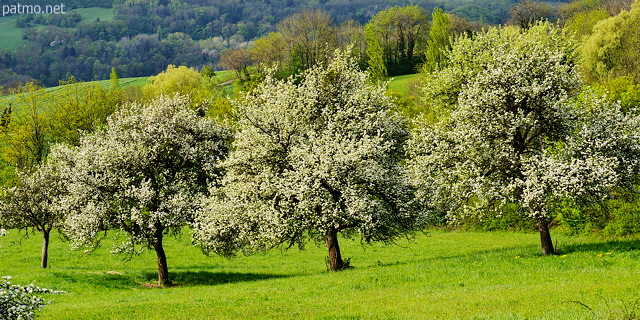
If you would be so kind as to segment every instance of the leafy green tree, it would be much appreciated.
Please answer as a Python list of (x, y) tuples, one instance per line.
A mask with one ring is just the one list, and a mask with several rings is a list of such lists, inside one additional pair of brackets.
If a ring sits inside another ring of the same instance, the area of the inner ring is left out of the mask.
[(205, 77), (212, 78), (217, 75), (215, 71), (211, 66), (207, 65), (201, 69), (200, 74)]
[(207, 118), (199, 116), (190, 106), (191, 102), (187, 98), (178, 96), (171, 98), (164, 96), (145, 104), (134, 104), (121, 108), (109, 118), (106, 128), (82, 137), (79, 146), (58, 145), (53, 148), (51, 156), (63, 165), (62, 173), (68, 193), (61, 200), (61, 210), (67, 213), (65, 232), (73, 241), (73, 247), (97, 245), (100, 240), (100, 231), (113, 229), (122, 231), (126, 238), (114, 251), (119, 252), (135, 253), (136, 246), (155, 250), (158, 262), (158, 281), (160, 285), (171, 284), (163, 241), (164, 235), (180, 233), (187, 223), (193, 220), (194, 211), (199, 207), (201, 197), (208, 194), (208, 187), (218, 181), (221, 173), (218, 164), (228, 153), (230, 135), (229, 131)]
[(425, 62), (423, 65), (423, 70), (427, 72), (432, 72), (446, 67), (448, 52), (450, 50), (453, 39), (452, 28), (448, 15), (440, 8), (435, 8), (432, 13), (431, 27), (429, 31), (429, 35), (425, 52)]
[(44, 105), (46, 95), (43, 89), (33, 83), (27, 83), (27, 84), (16, 97), (18, 108), (13, 108), (10, 115), (7, 114), (5, 119), (7, 124), (4, 130), (0, 130), (0, 156), (3, 163), (3, 184), (9, 185), (15, 182), (17, 178), (15, 174), (15, 169), (26, 170), (27, 171), (43, 162), (49, 151), (49, 128)]
[(267, 70), (270, 69), (275, 68), (275, 75), (281, 78), (283, 78), (290, 74), (287, 70), (289, 65), (288, 54), (283, 48), (286, 48), (286, 43), (282, 33), (276, 32), (272, 32), (267, 35), (258, 39), (248, 48), (255, 66), (259, 73), (266, 74)]
[(416, 6), (401, 7), (397, 6), (379, 12), (371, 18), (368, 24), (375, 34), (382, 48), (385, 65), (390, 74), (403, 74), (415, 72), (415, 67), (420, 60), (419, 57), (422, 51), (419, 45), (424, 43), (428, 25), (427, 13), (423, 8)]
[(110, 76), (110, 85), (109, 92), (112, 94), (119, 94), (121, 91), (120, 83), (118, 74), (117, 73), (116, 68), (112, 68)]
[(52, 94), (46, 95), (47, 103), (45, 114), (49, 143), (64, 142), (73, 145), (78, 145), (82, 133), (92, 132), (103, 126), (106, 122), (107, 117), (113, 113), (121, 103), (123, 96), (115, 82), (119, 82), (115, 73), (116, 78), (112, 78), (110, 91), (106, 91), (99, 83), (82, 83), (72, 76), (64, 81), (60, 81), (60, 87)]
[(308, 238), (326, 244), (329, 254), (330, 270), (335, 271), (348, 267), (348, 261), (343, 260), (338, 241), (338, 233), (348, 238), (359, 234), (364, 242), (392, 240), (415, 229), (420, 217), (413, 205), (413, 192), (407, 183), (401, 166), (408, 137), (408, 130), (381, 84), (368, 82), (369, 74), (357, 70), (356, 63), (344, 52), (340, 52), (326, 67), (317, 66), (304, 73), (300, 85), (290, 79), (279, 81), (270, 77), (244, 96), (234, 101), (240, 117), (237, 134), (230, 157), (221, 166), (228, 171), (220, 189), (212, 190), (213, 195), (206, 202), (196, 221), (194, 240), (206, 250), (228, 256), (239, 249), (249, 252), (264, 250), (281, 245), (303, 247)]
[(174, 94), (185, 95), (189, 95), (192, 101), (196, 105), (200, 105), (205, 101), (219, 95), (216, 84), (215, 79), (204, 77), (192, 67), (169, 65), (166, 70), (159, 74), (149, 78), (150, 84), (146, 85), (143, 89), (148, 99), (152, 100), (162, 95), (173, 96)]
[(580, 48), (580, 52), (582, 59), (582, 68), (587, 79), (594, 82), (604, 81), (623, 76), (628, 76), (634, 79), (635, 83), (640, 83), (640, 1), (635, 1), (630, 11), (622, 11), (617, 15), (600, 21), (594, 26), (592, 35), (586, 38)]
[(371, 26), (367, 24), (366, 31), (367, 49), (366, 53), (369, 58), (368, 65), (367, 69), (370, 75), (371, 79), (378, 81), (382, 81), (386, 79), (387, 73), (386, 67), (384, 63), (382, 47), (380, 45)]
[(438, 110), (440, 117), (435, 123), (425, 125), (415, 134), (411, 149), (412, 159), (410, 164), (419, 197), (448, 215), (453, 220), (472, 215), (484, 216), (500, 214), (507, 206), (517, 205), (522, 216), (536, 219), (544, 255), (555, 253), (549, 230), (549, 204), (560, 198), (596, 197), (595, 201), (601, 200), (627, 178), (631, 179), (637, 175), (640, 142), (637, 117), (623, 114), (619, 106), (594, 99), (576, 102), (581, 84), (575, 63), (574, 44), (569, 37), (548, 23), (535, 25), (526, 31), (514, 27), (494, 28), (473, 37), (463, 37), (453, 45), (449, 67), (432, 75), (424, 84), (424, 100)]

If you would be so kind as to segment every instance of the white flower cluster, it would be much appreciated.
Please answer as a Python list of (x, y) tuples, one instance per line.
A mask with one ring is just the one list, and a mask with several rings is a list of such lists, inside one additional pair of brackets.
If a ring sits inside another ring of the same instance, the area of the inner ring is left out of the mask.
[(59, 201), (64, 191), (64, 180), (60, 177), (58, 168), (54, 161), (49, 161), (42, 164), (29, 172), (18, 172), (19, 182), (17, 186), (1, 189), (2, 193), (2, 197), (0, 200), (0, 223), (11, 228), (26, 228), (31, 227), (39, 231), (50, 230), (55, 227), (60, 226), (64, 219), (64, 211), (60, 211), (60, 205)]
[(46, 300), (35, 295), (40, 293), (49, 294), (61, 294), (65, 291), (56, 291), (44, 288), (41, 288), (31, 284), (27, 286), (13, 285), (8, 281), (12, 278), (9, 276), (4, 276), (0, 278), (0, 319), (34, 319), (36, 311), (39, 311), (49, 303)]
[(69, 213), (65, 225), (65, 231), (73, 240), (76, 247), (95, 244), (99, 231), (110, 229), (122, 230), (129, 235), (116, 250), (131, 252), (136, 244), (151, 248), (157, 240), (159, 232), (178, 232), (192, 217), (199, 205), (201, 196), (208, 193), (208, 185), (219, 180), (221, 173), (217, 163), (227, 155), (231, 135), (229, 131), (209, 119), (199, 116), (190, 107), (190, 101), (186, 96), (162, 97), (146, 105), (133, 104), (124, 108), (110, 117), (104, 130), (82, 137), (78, 147), (59, 145), (53, 148), (51, 157), (62, 163), (68, 192), (61, 200), (61, 208)]
[(470, 214), (484, 214), (510, 203), (520, 203), (534, 217), (545, 217), (547, 201), (563, 197), (597, 196), (599, 200), (622, 182), (637, 178), (639, 170), (640, 122), (638, 117), (622, 113), (617, 105), (586, 95), (582, 97), (578, 95), (581, 83), (574, 64), (574, 44), (558, 30), (548, 24), (539, 24), (525, 31), (510, 27), (494, 28), (473, 37), (462, 38), (454, 46), (449, 67), (440, 73), (433, 74), (424, 89), (426, 98), (442, 115), (436, 123), (423, 125), (411, 141), (409, 167), (420, 198), (447, 213), (451, 219)]
[(412, 193), (401, 167), (409, 132), (382, 86), (370, 84), (366, 73), (358, 72), (352, 61), (339, 51), (336, 58), (326, 67), (316, 67), (307, 72), (299, 84), (293, 79), (279, 81), (269, 77), (249, 94), (234, 102), (241, 116), (232, 154), (223, 164), (227, 171), (222, 188), (213, 192), (196, 221), (194, 240), (213, 252), (229, 255), (239, 248), (249, 251), (263, 250), (283, 243), (302, 246), (309, 236), (318, 239), (339, 232), (347, 235), (359, 232), (365, 241), (388, 240), (413, 229), (419, 217), (413, 207)]

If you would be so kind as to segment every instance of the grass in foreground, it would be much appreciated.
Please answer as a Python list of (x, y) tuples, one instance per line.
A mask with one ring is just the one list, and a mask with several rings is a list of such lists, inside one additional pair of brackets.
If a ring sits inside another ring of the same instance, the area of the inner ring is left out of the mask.
[[(43, 310), (42, 318), (53, 319), (402, 319), (595, 319), (595, 315), (606, 318), (626, 308), (640, 312), (633, 303), (640, 295), (640, 239), (629, 239), (614, 241), (557, 236), (561, 255), (541, 258), (537, 234), (437, 232), (418, 236), (413, 242), (401, 241), (398, 246), (380, 245), (362, 246), (356, 241), (341, 242), (344, 257), (350, 257), (355, 269), (334, 273), (327, 272), (324, 263), (325, 249), (311, 245), (307, 251), (272, 252), (248, 257), (242, 256), (230, 260), (202, 255), (197, 248), (190, 246), (188, 236), (167, 242), (167, 253), (171, 277), (179, 286), (161, 289), (142, 285), (156, 280), (155, 257), (149, 251), (127, 262), (120, 256), (111, 256), (106, 248), (101, 248), (89, 255), (69, 251), (67, 245), (56, 238), (52, 241), (49, 270), (39, 269), (40, 238), (36, 234), (16, 245), (20, 238), (17, 230), (11, 230), (8, 237), (0, 239), (0, 274), (13, 276), (13, 283), (26, 284), (33, 282), (40, 286), (69, 292), (64, 295), (46, 297), (54, 302)], [(580, 304), (592, 307), (593, 312)]]

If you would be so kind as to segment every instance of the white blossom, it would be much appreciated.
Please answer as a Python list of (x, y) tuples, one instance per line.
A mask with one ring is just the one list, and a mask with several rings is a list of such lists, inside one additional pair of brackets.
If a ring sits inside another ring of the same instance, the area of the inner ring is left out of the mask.
[(230, 132), (210, 119), (201, 117), (193, 110), (187, 97), (176, 96), (172, 98), (162, 97), (148, 104), (132, 104), (117, 112), (108, 119), (107, 127), (95, 133), (83, 136), (78, 147), (59, 145), (53, 148), (51, 156), (66, 165), (64, 174), (67, 179), (67, 196), (63, 198), (61, 207), (68, 212), (65, 231), (71, 238), (74, 247), (95, 245), (100, 238), (100, 231), (111, 229), (123, 230), (128, 236), (114, 249), (125, 252), (134, 252), (134, 246), (139, 244), (143, 248), (155, 248), (159, 258), (163, 234), (180, 232), (185, 223), (193, 220), (193, 214), (200, 205), (200, 198), (207, 193), (209, 185), (219, 182), (221, 173), (218, 163), (226, 156), (229, 146)]
[(221, 254), (230, 254), (239, 248), (249, 252), (267, 249), (280, 244), (303, 246), (308, 237), (320, 240), (339, 231), (347, 236), (358, 233), (364, 241), (389, 240), (413, 229), (418, 217), (413, 208), (412, 191), (409, 187), (401, 166), (409, 132), (383, 87), (368, 83), (366, 73), (357, 71), (352, 61), (341, 52), (327, 67), (316, 67), (306, 72), (298, 85), (296, 78), (280, 81), (268, 76), (261, 85), (234, 102), (241, 118), (232, 153), (223, 165), (227, 172), (222, 188), (213, 192), (196, 221), (194, 239), (207, 249)]
[(421, 125), (411, 142), (412, 161), (408, 164), (420, 198), (446, 213), (451, 221), (470, 214), (495, 214), (507, 203), (520, 203), (533, 218), (547, 218), (547, 202), (562, 198), (596, 197), (596, 201), (604, 199), (615, 188), (624, 185), (631, 186), (638, 173), (640, 123), (637, 116), (622, 113), (618, 105), (589, 94), (578, 96), (581, 83), (574, 61), (574, 44), (558, 30), (548, 24), (539, 24), (526, 31), (510, 27), (492, 28), (473, 37), (461, 38), (453, 47), (450, 67), (431, 76), (424, 87), (425, 99), (440, 116), (436, 123)]
[(36, 294), (61, 294), (65, 291), (57, 291), (36, 286), (33, 283), (27, 286), (13, 285), (8, 281), (13, 277), (7, 276), (0, 277), (0, 319), (22, 319), (27, 320), (35, 318), (37, 312), (50, 303), (43, 298), (37, 296)]

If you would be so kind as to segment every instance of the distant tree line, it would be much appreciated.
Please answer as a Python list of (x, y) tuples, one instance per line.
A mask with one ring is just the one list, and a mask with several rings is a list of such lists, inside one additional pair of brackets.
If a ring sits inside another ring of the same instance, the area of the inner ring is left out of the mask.
[[(58, 81), (73, 75), (85, 81), (106, 79), (114, 66), (123, 77), (147, 76), (159, 73), (169, 64), (186, 65), (196, 68), (216, 66), (222, 54), (226, 51), (247, 47), (251, 41), (268, 36), (273, 32), (282, 32), (287, 18), (306, 9), (319, 9), (329, 14), (328, 21), (331, 25), (344, 25), (337, 41), (364, 40), (364, 33), (359, 33), (357, 26), (371, 22), (395, 29), (396, 35), (402, 35), (394, 45), (403, 46), (405, 52), (398, 51), (398, 57), (389, 48), (388, 39), (380, 39), (389, 74), (413, 72), (418, 61), (406, 56), (412, 48), (417, 55), (421, 39), (405, 39), (402, 27), (388, 25), (389, 20), (378, 13), (390, 8), (413, 5), (429, 12), (438, 7), (464, 21), (476, 21), (480, 23), (504, 23), (509, 17), (509, 11), (516, 1), (506, 0), (495, 2), (482, 0), (472, 3), (453, 1), (443, 3), (431, 0), (409, 1), (322, 0), (318, 1), (284, 0), (266, 0), (254, 1), (232, 0), (221, 2), (206, 0), (167, 1), (116, 0), (112, 1), (65, 1), (68, 8), (87, 7), (113, 7), (114, 19), (107, 21), (99, 20), (77, 24), (81, 17), (77, 14), (18, 17), (17, 25), (24, 28), (24, 38), (29, 41), (12, 51), (0, 51), (0, 68), (6, 70), (0, 80), (0, 86), (10, 87), (23, 82), (25, 77), (39, 81), (47, 86), (57, 85)], [(428, 30), (424, 25), (421, 30), (409, 31), (424, 35)], [(23, 1), (28, 4), (36, 1)]]

